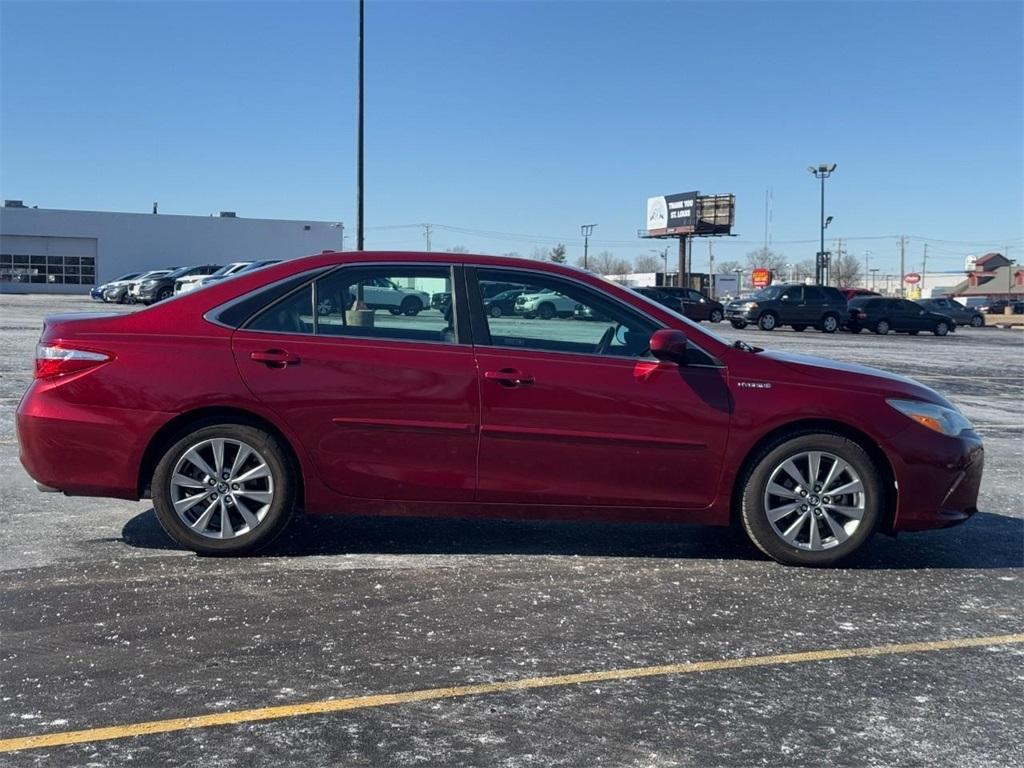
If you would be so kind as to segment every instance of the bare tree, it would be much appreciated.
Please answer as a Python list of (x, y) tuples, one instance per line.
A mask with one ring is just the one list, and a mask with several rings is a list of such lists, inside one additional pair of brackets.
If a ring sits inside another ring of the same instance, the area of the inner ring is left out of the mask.
[(502, 254), (502, 256), (512, 258), (521, 258), (521, 256), (518, 252), (514, 251), (510, 251), (512, 252), (506, 252)]
[(793, 280), (801, 282), (814, 276), (815, 270), (815, 263), (813, 259), (807, 259), (793, 265), (791, 271)]
[(555, 263), (562, 264), (566, 261), (566, 245), (560, 243), (551, 249), (550, 254), (550, 261)]
[(534, 260), (543, 261), (548, 261), (548, 250), (545, 248), (539, 246), (535, 246), (532, 251), (530, 258)]
[(738, 269), (742, 269), (743, 265), (738, 261), (730, 260), (728, 261), (721, 261), (716, 266), (716, 272), (719, 274), (728, 274), (733, 273)]
[[(624, 259), (618, 258), (610, 251), (605, 250), (589, 258), (587, 268), (601, 275), (619, 275), (628, 274), (631, 270), (631, 266), (629, 262)], [(582, 267), (582, 257), (577, 263)]]
[(470, 252), (465, 246), (457, 245), (446, 249), (446, 252), (451, 253), (456, 253), (465, 254)]
[(863, 264), (858, 257), (844, 250), (832, 260), (831, 267), (832, 282), (839, 286), (855, 286), (861, 281)]
[(634, 266), (634, 271), (641, 273), (647, 273), (658, 272), (662, 270), (664, 265), (663, 260), (656, 256), (649, 254), (641, 254), (635, 259)]
[(786, 263), (785, 257), (771, 249), (762, 247), (748, 253), (746, 257), (749, 268), (766, 268), (775, 273), (781, 275)]

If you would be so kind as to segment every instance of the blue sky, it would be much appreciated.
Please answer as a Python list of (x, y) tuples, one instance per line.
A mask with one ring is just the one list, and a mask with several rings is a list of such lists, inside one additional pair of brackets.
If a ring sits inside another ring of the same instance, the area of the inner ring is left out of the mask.
[[(460, 245), (482, 252), (530, 252), (560, 239), (578, 256), (580, 223), (598, 223), (591, 247), (633, 257), (658, 244), (636, 240), (648, 195), (694, 190), (737, 194), (737, 238), (715, 240), (715, 259), (740, 258), (763, 241), (765, 188), (773, 188), (772, 241), (793, 262), (816, 251), (818, 188), (805, 166), (822, 162), (839, 163), (828, 187), (829, 235), (848, 238), (853, 253), (871, 249), (872, 266), (896, 268), (897, 234), (909, 235), (912, 266), (929, 238), (929, 264), (954, 270), (966, 255), (1009, 246), (1011, 258), (1024, 256), (1022, 3), (572, 2), (367, 2), (367, 248), (423, 248), (422, 230), (394, 226), (433, 222), (435, 250)], [(356, 5), (350, 2), (31, 2), (1, 2), (0, 183), (3, 196), (50, 208), (147, 211), (156, 199), (162, 212), (204, 214), (228, 208), (246, 216), (354, 221), (354, 93)], [(695, 268), (706, 264), (707, 245), (695, 246)], [(512, 234), (483, 236), (445, 228)]]

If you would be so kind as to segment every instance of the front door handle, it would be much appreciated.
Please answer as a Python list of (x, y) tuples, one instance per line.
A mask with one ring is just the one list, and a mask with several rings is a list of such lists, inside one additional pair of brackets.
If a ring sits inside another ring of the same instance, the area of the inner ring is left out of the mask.
[(517, 369), (511, 368), (506, 368), (495, 371), (487, 371), (483, 374), (485, 379), (495, 381), (503, 386), (510, 387), (514, 387), (532, 385), (535, 380), (533, 376), (524, 374)]
[(272, 368), (281, 369), (285, 368), (289, 365), (295, 365), (300, 362), (300, 358), (281, 349), (271, 349), (262, 351), (254, 351), (250, 353), (250, 359), (256, 362), (262, 363)]

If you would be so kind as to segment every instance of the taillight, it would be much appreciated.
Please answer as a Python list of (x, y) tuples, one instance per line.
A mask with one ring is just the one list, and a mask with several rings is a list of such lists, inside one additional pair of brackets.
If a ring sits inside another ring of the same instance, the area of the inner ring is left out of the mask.
[(58, 377), (88, 369), (99, 365), (113, 359), (112, 355), (96, 351), (57, 346), (40, 343), (36, 345), (35, 368), (35, 378), (42, 379)]
[(867, 318), (867, 316), (866, 312), (859, 310), (858, 310), (856, 314), (856, 317), (861, 320), (863, 320)]

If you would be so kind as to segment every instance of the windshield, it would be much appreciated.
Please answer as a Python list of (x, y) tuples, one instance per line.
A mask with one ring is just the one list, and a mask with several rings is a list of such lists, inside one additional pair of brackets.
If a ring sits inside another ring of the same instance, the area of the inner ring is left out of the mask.
[(773, 285), (762, 289), (754, 293), (751, 297), (752, 300), (771, 300), (779, 297), (784, 290), (784, 286), (778, 285)]
[(184, 275), (194, 268), (190, 267), (180, 267), (168, 273), (165, 273), (167, 277), (176, 278)]
[(243, 264), (233, 263), (224, 266), (212, 273), (212, 277), (220, 277), (231, 273), (243, 267)]

